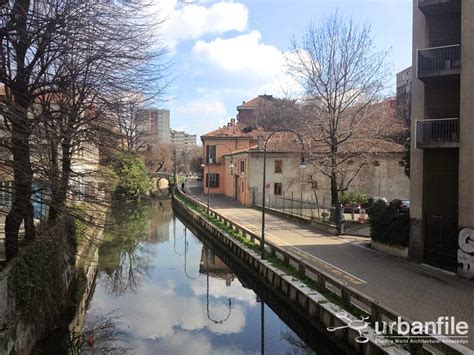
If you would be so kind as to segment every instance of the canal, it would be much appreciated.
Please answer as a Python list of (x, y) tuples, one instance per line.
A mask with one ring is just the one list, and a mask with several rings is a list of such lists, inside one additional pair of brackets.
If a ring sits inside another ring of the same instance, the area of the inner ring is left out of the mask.
[(112, 209), (110, 225), (105, 230), (104, 239), (97, 253), (97, 273), (83, 314), (64, 332), (56, 332), (42, 343), (40, 353), (75, 353), (178, 354), (293, 354), (342, 353), (302, 320), (295, 317), (266, 290), (259, 291), (251, 275), (244, 275), (238, 266), (232, 269), (223, 261), (225, 252), (211, 247), (204, 236), (196, 235), (173, 213), (170, 200), (148, 204), (134, 205)]

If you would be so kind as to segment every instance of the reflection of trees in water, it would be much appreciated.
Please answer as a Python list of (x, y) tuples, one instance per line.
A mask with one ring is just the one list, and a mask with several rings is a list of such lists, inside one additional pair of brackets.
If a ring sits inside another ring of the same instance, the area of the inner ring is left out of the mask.
[(68, 354), (125, 354), (130, 353), (131, 349), (130, 344), (124, 341), (126, 333), (118, 329), (119, 317), (115, 315), (113, 312), (107, 314), (98, 316), (88, 319), (85, 325), (85, 330), (81, 333), (71, 334), (70, 344), (68, 347)]
[(111, 214), (111, 225), (105, 230), (104, 241), (99, 250), (99, 265), (102, 277), (104, 277), (106, 290), (110, 293), (120, 295), (128, 291), (134, 291), (141, 283), (143, 279), (147, 274), (150, 264), (152, 253), (151, 249), (144, 246), (141, 242), (156, 240), (155, 236), (158, 234), (154, 230), (157, 225), (156, 223), (151, 223), (151, 219), (161, 218), (167, 212), (159, 207), (153, 205), (143, 204), (128, 204), (123, 206), (114, 208)]
[(313, 350), (294, 334), (288, 331), (286, 331), (281, 333), (280, 338), (285, 341), (289, 344), (291, 348), (287, 350), (287, 354), (298, 355), (305, 355), (316, 354)]

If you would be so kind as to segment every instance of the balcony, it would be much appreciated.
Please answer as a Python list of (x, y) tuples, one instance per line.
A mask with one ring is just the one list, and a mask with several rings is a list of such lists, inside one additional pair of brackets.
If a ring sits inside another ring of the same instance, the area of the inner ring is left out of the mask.
[(438, 119), (418, 120), (416, 124), (416, 138), (417, 148), (454, 148), (459, 147), (459, 118), (444, 118), (442, 119)]
[(417, 77), (421, 80), (428, 82), (442, 78), (459, 77), (461, 66), (461, 57), (460, 44), (447, 46), (436, 47), (418, 50), (417, 63)]
[(440, 15), (438, 14), (457, 12), (461, 9), (461, 0), (418, 0), (418, 8), (426, 15)]

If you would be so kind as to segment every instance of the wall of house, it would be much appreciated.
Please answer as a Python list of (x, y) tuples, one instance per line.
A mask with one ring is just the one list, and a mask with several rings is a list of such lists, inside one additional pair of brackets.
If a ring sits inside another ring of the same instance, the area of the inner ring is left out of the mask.
[[(411, 110), (411, 132), (410, 169), (410, 197), (411, 201), (410, 210), (410, 219), (411, 223), (410, 234), (409, 258), (418, 262), (422, 262), (424, 258), (423, 212), (423, 149), (416, 149), (416, 119), (424, 119), (424, 106), (425, 104), (424, 85), (422, 81), (416, 78), (416, 65), (413, 71)], [(425, 26), (425, 16), (419, 9), (416, 1), (413, 1), (413, 39), (412, 62), (417, 64), (417, 48), (427, 48), (427, 42)]]
[(473, 40), (474, 22), (474, 2), (470, 1), (462, 1), (462, 43), (461, 60), (462, 64), (461, 81), (461, 107), (459, 163), (459, 226), (474, 228), (474, 138), (474, 103), (472, 91), (472, 83), (474, 79), (474, 44)]
[[(266, 203), (273, 207), (281, 207), (281, 198), (298, 200), (302, 198), (307, 201), (316, 202), (311, 181), (317, 181), (316, 191), (319, 204), (330, 208), (330, 180), (318, 171), (314, 166), (308, 165), (305, 169), (300, 169), (300, 155), (296, 153), (267, 153), (267, 159), (266, 180), (270, 187), (267, 191)], [(349, 190), (364, 193), (370, 196), (384, 197), (388, 200), (397, 199), (409, 199), (409, 180), (404, 171), (404, 167), (401, 163), (403, 153), (387, 153), (372, 157), (372, 163), (363, 168), (350, 185)], [(246, 205), (252, 204), (253, 195), (257, 198), (257, 202), (261, 203), (263, 163), (263, 155), (259, 153), (251, 153), (249, 164), (248, 182), (249, 198)], [(274, 183), (282, 183), (282, 197), (276, 197), (274, 193)], [(282, 173), (275, 173), (275, 160), (282, 160)], [(354, 160), (354, 165), (358, 166), (361, 161)]]
[(223, 156), (230, 153), (230, 152), (246, 148), (255, 143), (255, 141), (249, 138), (248, 139), (236, 138), (203, 138), (203, 155), (206, 162), (207, 145), (216, 145), (216, 163), (204, 166), (204, 173), (203, 184), (204, 192), (206, 195), (208, 190), (206, 187), (206, 174), (211, 173), (215, 173), (219, 174), (219, 187), (209, 189), (209, 194), (218, 194), (230, 196), (233, 196), (232, 192), (232, 180), (230, 176), (230, 171), (225, 172), (228, 167), (225, 166)]

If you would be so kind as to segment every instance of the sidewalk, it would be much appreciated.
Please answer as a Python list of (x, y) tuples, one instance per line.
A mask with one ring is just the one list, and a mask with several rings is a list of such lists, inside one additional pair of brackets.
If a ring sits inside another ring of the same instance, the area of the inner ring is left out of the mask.
[[(352, 237), (346, 236), (338, 237), (319, 234), (287, 220), (266, 214), (266, 238), (288, 252), (293, 253), (306, 262), (323, 269), (338, 278), (343, 278), (351, 286), (403, 316), (414, 321), (435, 321), (442, 316), (455, 316), (456, 321), (466, 321), (469, 325), (469, 344), (463, 345), (474, 350), (474, 282), (446, 272), (386, 255), (369, 248), (367, 238)], [(260, 236), (261, 226), (261, 212), (250, 208), (243, 208), (235, 202), (222, 197), (211, 197), (210, 207), (225, 217), (235, 221)], [(196, 194), (198, 190), (191, 189), (192, 196), (207, 204), (207, 197)]]

